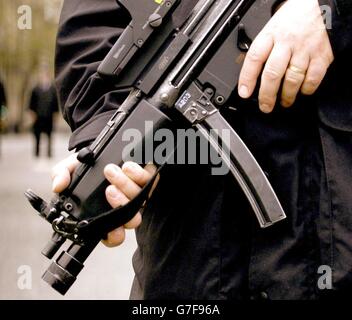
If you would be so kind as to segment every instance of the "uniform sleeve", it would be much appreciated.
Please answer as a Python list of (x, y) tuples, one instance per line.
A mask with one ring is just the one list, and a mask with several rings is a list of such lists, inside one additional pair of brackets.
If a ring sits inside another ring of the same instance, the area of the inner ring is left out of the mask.
[[(328, 6), (331, 10), (332, 15), (331, 18), (331, 25), (327, 23), (327, 29), (332, 47), (335, 57), (336, 57), (347, 50), (352, 51), (352, 0), (319, 0), (320, 6)], [(326, 19), (329, 19), (328, 15)], [(325, 10), (322, 11), (325, 12)]]
[(116, 0), (65, 0), (62, 10), (57, 38), (56, 57), (56, 85), (58, 93), (59, 105), (65, 119), (71, 128), (72, 132), (69, 144), (69, 150), (88, 144), (97, 136), (126, 95), (124, 92), (118, 92), (111, 83), (102, 79), (97, 73), (97, 68), (117, 39), (129, 22), (130, 18), (128, 12), (117, 4)]

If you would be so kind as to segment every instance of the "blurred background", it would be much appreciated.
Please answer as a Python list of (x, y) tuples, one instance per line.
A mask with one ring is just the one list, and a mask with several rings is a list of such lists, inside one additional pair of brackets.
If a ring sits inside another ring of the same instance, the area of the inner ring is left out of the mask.
[(133, 231), (128, 232), (126, 241), (120, 248), (108, 249), (100, 244), (88, 259), (85, 267), (70, 291), (63, 298), (41, 280), (41, 275), (51, 263), (39, 253), (51, 236), (51, 228), (48, 223), (36, 216), (35, 212), (28, 204), (22, 193), (28, 188), (32, 188), (45, 199), (49, 200), (52, 196), (51, 189), (50, 172), (53, 165), (68, 155), (67, 146), (70, 133), (69, 129), (59, 113), (52, 84), (54, 69), (55, 39), (63, 0), (0, 0), (0, 222), (0, 299), (127, 299), (133, 277), (131, 258), (136, 246)]

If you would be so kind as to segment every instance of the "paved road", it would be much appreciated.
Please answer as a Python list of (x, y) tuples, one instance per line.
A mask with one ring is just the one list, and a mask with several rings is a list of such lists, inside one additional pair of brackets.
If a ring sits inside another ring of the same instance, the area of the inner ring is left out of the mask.
[(63, 158), (69, 153), (66, 151), (67, 135), (57, 133), (54, 137), (54, 158), (50, 161), (43, 158), (38, 161), (32, 155), (32, 141), (30, 135), (10, 135), (1, 137), (0, 178), (0, 287), (0, 299), (128, 299), (129, 292), (133, 276), (131, 257), (136, 245), (133, 231), (129, 231), (125, 242), (120, 248), (108, 249), (100, 244), (88, 259), (84, 268), (74, 285), (64, 298), (49, 287), (40, 277), (50, 263), (40, 252), (51, 235), (51, 229), (48, 223), (36, 216), (34, 210), (30, 208), (22, 194), (29, 186), (46, 199), (50, 199), (50, 170), (54, 163)]

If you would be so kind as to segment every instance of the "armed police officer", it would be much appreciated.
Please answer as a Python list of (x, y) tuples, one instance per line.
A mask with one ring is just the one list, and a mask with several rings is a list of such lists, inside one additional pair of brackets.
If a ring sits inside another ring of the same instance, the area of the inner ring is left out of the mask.
[[(238, 92), (241, 99), (236, 99), (237, 113), (225, 112), (228, 119), (239, 133), (266, 172), (287, 214), (287, 219), (269, 229), (260, 230), (249, 212), (250, 208), (241, 191), (229, 176), (211, 176), (209, 168), (203, 166), (171, 165), (163, 169), (159, 183), (142, 216), (139, 212), (128, 224), (113, 231), (104, 242), (108, 247), (123, 243), (125, 228), (136, 228), (138, 247), (133, 259), (135, 278), (131, 292), (131, 299), (181, 298), (186, 299), (241, 299), (258, 298), (281, 299), (316, 299), (328, 296), (346, 295), (352, 291), (352, 201), (351, 192), (352, 170), (352, 91), (343, 77), (352, 73), (352, 64), (349, 58), (352, 51), (352, 7), (349, 1), (287, 0), (280, 8), (253, 42), (245, 60), (239, 80)], [(126, 11), (113, 0), (71, 0), (64, 3), (57, 42), (56, 81), (65, 118), (73, 130), (69, 147), (77, 150), (91, 143), (126, 96), (115, 90), (113, 84), (107, 84), (96, 73), (98, 66), (129, 21)], [(125, 204), (136, 195), (151, 177), (155, 169), (151, 164), (144, 168), (128, 161), (120, 168), (113, 164), (107, 166), (103, 172), (111, 184), (106, 190), (107, 201), (114, 207)], [(53, 171), (53, 190), (59, 193), (68, 186), (71, 174), (78, 163), (74, 155), (57, 164)], [(326, 266), (332, 270), (332, 290), (319, 286), (320, 266)], [(326, 29), (319, 5), (328, 5), (331, 9), (332, 29)], [(253, 95), (258, 98), (258, 104), (246, 100)], [(260, 79), (260, 90), (256, 93), (255, 88)]]

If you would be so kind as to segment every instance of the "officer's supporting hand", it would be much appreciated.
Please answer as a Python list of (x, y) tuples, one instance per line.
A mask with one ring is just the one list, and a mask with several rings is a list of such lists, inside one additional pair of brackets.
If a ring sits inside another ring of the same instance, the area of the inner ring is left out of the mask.
[[(148, 164), (143, 168), (137, 164), (132, 162), (126, 162), (121, 168), (113, 164), (110, 164), (105, 167), (104, 172), (106, 179), (111, 183), (106, 190), (106, 196), (107, 200), (113, 208), (124, 205), (138, 194), (143, 186), (150, 180), (156, 171), (156, 167), (152, 164)], [(77, 155), (73, 154), (60, 162), (52, 169), (52, 177), (53, 181), (52, 185), (53, 191), (57, 193), (61, 192), (69, 185), (71, 178), (71, 174), (78, 165)], [(125, 225), (114, 230), (109, 233), (107, 239), (102, 241), (107, 247), (112, 247), (120, 245), (125, 240), (125, 229), (132, 229), (137, 227), (141, 224), (142, 217), (139, 211), (132, 220)], [(152, 190), (154, 190), (158, 181), (157, 178)]]
[(334, 57), (319, 5), (318, 0), (288, 0), (274, 15), (253, 42), (244, 62), (239, 81), (239, 95), (243, 98), (251, 97), (262, 69), (264, 68), (261, 78), (261, 83), (259, 95), (259, 106), (262, 111), (268, 113), (273, 110), (281, 84), (282, 84), (281, 103), (282, 107), (288, 107), (293, 104), (299, 91), (306, 95), (311, 95), (316, 91), (324, 77), (330, 64), (334, 61)]

